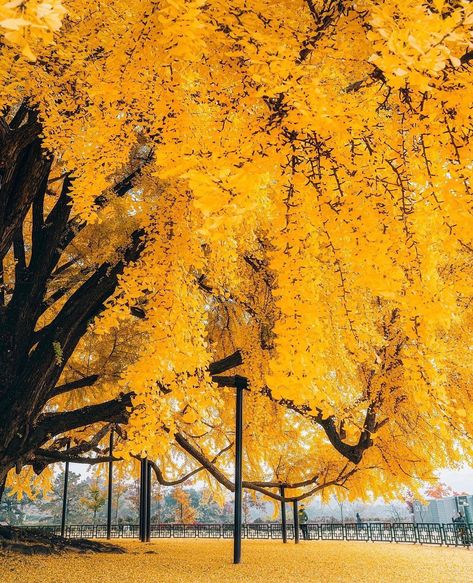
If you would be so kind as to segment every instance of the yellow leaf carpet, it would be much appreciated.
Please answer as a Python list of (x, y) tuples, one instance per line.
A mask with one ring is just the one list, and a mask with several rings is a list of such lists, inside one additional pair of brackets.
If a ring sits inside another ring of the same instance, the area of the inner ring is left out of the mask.
[(177, 540), (173, 539), (143, 544), (134, 541), (121, 544), (129, 552), (121, 555), (68, 554), (46, 557), (7, 554), (0, 556), (0, 583), (235, 583), (251, 582), (260, 583), (353, 582), (382, 583), (399, 582), (466, 583), (473, 580), (473, 550), (394, 544), (370, 543), (349, 543), (325, 541), (283, 545), (280, 541), (245, 541), (243, 545), (243, 564), (232, 565), (232, 542), (220, 540)]

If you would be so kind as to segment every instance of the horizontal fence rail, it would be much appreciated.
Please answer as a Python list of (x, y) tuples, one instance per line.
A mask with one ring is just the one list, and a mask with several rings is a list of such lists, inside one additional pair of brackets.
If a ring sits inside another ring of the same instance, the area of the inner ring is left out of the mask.
[[(473, 542), (473, 525), (453, 523), (449, 524), (425, 523), (353, 523), (340, 524), (308, 523), (307, 530), (309, 540), (335, 540), (426, 544), (469, 547)], [(233, 524), (151, 524), (151, 538), (204, 538), (211, 539), (224, 538), (229, 539), (233, 538)], [(242, 528), (242, 537), (248, 539), (282, 539), (282, 524), (263, 523), (265, 524), (244, 524)], [(65, 534), (66, 538), (107, 538), (107, 525), (67, 525)], [(134, 524), (117, 524), (111, 526), (111, 539), (132, 539), (139, 538), (139, 526)], [(61, 529), (60, 525), (44, 526), (26, 526), (25, 528), (39, 530), (50, 534), (60, 535)], [(287, 526), (287, 539), (294, 539), (294, 528), (292, 524)]]

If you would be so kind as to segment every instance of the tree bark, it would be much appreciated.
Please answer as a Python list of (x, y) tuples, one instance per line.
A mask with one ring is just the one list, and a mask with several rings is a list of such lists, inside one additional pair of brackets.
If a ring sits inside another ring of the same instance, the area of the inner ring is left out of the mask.
[(62, 551), (81, 552), (91, 552), (96, 553), (100, 552), (120, 554), (126, 552), (123, 548), (113, 544), (102, 542), (83, 539), (69, 539), (48, 533), (46, 529), (40, 530), (0, 525), (0, 549), (7, 550), (27, 555), (35, 555), (39, 554), (44, 555), (55, 554)]
[[(45, 412), (44, 408), (49, 399), (65, 392), (92, 385), (98, 378), (94, 375), (60, 386), (58, 382), (65, 365), (85, 333), (89, 324), (104, 308), (104, 303), (116, 290), (119, 277), (126, 265), (139, 257), (144, 245), (142, 232), (135, 232), (126, 247), (119, 249), (114, 263), (106, 262), (78, 273), (81, 278), (72, 293), (67, 289), (48, 294), (48, 287), (62, 267), (57, 268), (67, 248), (85, 225), (71, 217), (71, 200), (69, 194), (72, 181), (66, 172), (62, 178), (62, 188), (50, 213), (45, 217), (44, 202), (53, 158), (42, 150), (40, 137), (41, 128), (34, 111), (23, 104), (9, 121), (0, 118), (0, 486), (4, 483), (8, 471), (14, 467), (19, 471), (25, 464), (32, 464), (38, 472), (44, 468), (47, 457), (47, 443), (54, 437), (73, 429), (99, 424), (126, 422), (132, 394), (120, 395), (115, 399), (73, 411)], [(15, 259), (13, 289), (6, 289), (2, 271), (3, 259), (11, 251)], [(65, 297), (65, 302), (54, 318), (46, 326), (38, 327), (39, 319), (50, 305)], [(133, 179), (139, 172), (135, 171), (117, 184), (111, 196), (123, 196), (133, 187)], [(31, 248), (27, 254), (23, 233), (25, 219), (31, 211), (32, 222)], [(97, 204), (107, 205), (108, 199), (103, 196)], [(35, 451), (41, 452), (35, 466)], [(80, 453), (88, 452), (83, 446)]]

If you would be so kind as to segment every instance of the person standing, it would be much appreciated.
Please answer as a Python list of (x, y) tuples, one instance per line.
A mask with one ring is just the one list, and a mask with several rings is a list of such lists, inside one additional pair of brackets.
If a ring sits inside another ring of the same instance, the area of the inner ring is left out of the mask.
[(459, 511), (453, 519), (455, 525), (455, 529), (457, 533), (457, 538), (459, 538), (462, 544), (466, 546), (470, 546), (470, 539), (469, 534), (467, 530), (467, 523), (463, 514)]
[(300, 528), (302, 532), (303, 540), (309, 540), (308, 525), (308, 517), (307, 513), (305, 509), (305, 505), (301, 504), (301, 505), (298, 512)]
[(362, 520), (360, 515), (357, 511), (356, 516), (356, 523), (359, 528), (362, 524)]

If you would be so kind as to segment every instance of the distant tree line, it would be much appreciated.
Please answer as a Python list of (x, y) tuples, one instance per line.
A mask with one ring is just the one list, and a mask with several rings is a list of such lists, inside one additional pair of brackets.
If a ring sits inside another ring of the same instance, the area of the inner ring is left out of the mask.
[[(151, 507), (152, 523), (180, 523), (209, 522), (230, 523), (233, 519), (233, 511), (231, 502), (227, 501), (222, 505), (217, 503), (207, 490), (191, 487), (164, 487), (155, 481), (152, 488), (152, 502)], [(20, 500), (8, 494), (12, 493), (7, 489), (0, 503), (0, 521), (15, 525), (30, 524), (59, 524), (61, 519), (64, 485), (64, 471), (55, 475), (52, 491), (48, 494), (39, 493), (35, 499), (25, 496)], [(69, 472), (67, 520), (69, 524), (95, 524), (104, 523), (106, 519), (107, 495), (106, 483), (103, 479), (94, 477), (83, 478), (77, 473)], [(114, 481), (112, 504), (112, 522), (117, 523), (134, 523), (138, 522), (139, 490), (137, 481), (120, 478)], [(252, 518), (252, 509), (264, 509), (264, 504), (247, 492), (244, 497), (243, 508), (246, 522), (250, 522)]]

